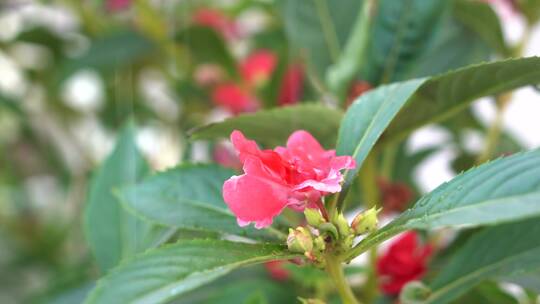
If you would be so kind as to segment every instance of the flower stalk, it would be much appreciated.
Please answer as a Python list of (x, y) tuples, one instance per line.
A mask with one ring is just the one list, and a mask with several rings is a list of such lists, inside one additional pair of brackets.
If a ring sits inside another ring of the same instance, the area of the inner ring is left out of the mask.
[(328, 273), (332, 279), (339, 294), (344, 304), (361, 304), (356, 298), (345, 277), (342, 266), (342, 261), (337, 257), (331, 255), (327, 255), (325, 259), (326, 265), (326, 269)]

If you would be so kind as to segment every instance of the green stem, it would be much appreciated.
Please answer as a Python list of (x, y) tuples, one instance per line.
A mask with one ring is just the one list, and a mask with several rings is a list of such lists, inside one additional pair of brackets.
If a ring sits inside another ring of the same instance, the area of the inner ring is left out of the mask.
[(496, 116), (494, 121), (488, 130), (486, 142), (484, 150), (481, 152), (476, 161), (477, 164), (480, 164), (490, 159), (493, 155), (497, 147), (500, 137), (502, 129), (505, 109), (511, 98), (511, 93), (500, 95), (496, 96)]
[(346, 280), (341, 263), (341, 260), (334, 256), (326, 256), (326, 267), (327, 271), (334, 282), (336, 288), (344, 304), (358, 304), (360, 303), (355, 297), (351, 289)]
[(314, 0), (318, 16), (320, 20), (323, 33), (332, 61), (336, 61), (339, 55), (340, 51), (339, 42), (333, 22), (329, 13), (329, 9), (326, 0)]
[(381, 177), (382, 176), (388, 180), (392, 180), (393, 171), (397, 153), (397, 144), (395, 143), (389, 143), (382, 152)]

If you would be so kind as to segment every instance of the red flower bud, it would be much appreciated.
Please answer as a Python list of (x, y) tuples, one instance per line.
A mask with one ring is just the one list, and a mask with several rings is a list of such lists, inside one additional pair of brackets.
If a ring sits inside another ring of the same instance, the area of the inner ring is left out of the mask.
[(303, 91), (304, 72), (303, 67), (299, 64), (294, 64), (289, 66), (285, 72), (282, 80), (278, 98), (278, 105), (282, 106), (295, 104), (300, 101)]

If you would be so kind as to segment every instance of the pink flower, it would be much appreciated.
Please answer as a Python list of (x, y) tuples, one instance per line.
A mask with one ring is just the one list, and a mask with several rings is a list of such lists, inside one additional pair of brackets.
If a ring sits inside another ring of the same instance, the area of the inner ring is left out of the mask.
[(106, 3), (106, 7), (108, 11), (112, 12), (116, 12), (127, 9), (128, 8), (131, 6), (131, 0), (107, 0)]
[(296, 104), (300, 99), (303, 91), (303, 87), (304, 73), (302, 66), (298, 64), (293, 64), (288, 67), (283, 77), (279, 93), (278, 99), (278, 103), (280, 106)]
[(406, 283), (422, 278), (426, 271), (427, 267), (427, 263), (432, 253), (432, 247), (428, 245), (422, 245), (416, 232), (406, 232), (397, 238), (390, 246), (386, 253), (377, 260), (377, 270), (380, 277), (380, 287), (385, 294), (392, 295), (397, 295)]
[(275, 68), (277, 60), (276, 55), (272, 52), (268, 50), (260, 50), (251, 54), (246, 58), (243, 61), (240, 65), (239, 69), (242, 76), (244, 80), (248, 85), (257, 87), (260, 86), (268, 81)]
[(193, 21), (196, 25), (203, 26), (211, 28), (228, 40), (232, 40), (238, 38), (239, 34), (238, 28), (236, 23), (228, 17), (218, 10), (207, 8), (200, 8), (193, 16)]
[(302, 211), (308, 206), (315, 208), (321, 205), (320, 200), (322, 196), (341, 191), (341, 184), (343, 177), (339, 170), (346, 169), (351, 169), (355, 167), (354, 159), (349, 156), (336, 156), (335, 150), (324, 150), (318, 142), (307, 132), (302, 130), (296, 131), (289, 137), (286, 147), (277, 147), (273, 150), (260, 150), (255, 141), (246, 139), (240, 131), (234, 130), (231, 135), (231, 140), (243, 165), (244, 174), (239, 176), (233, 176), (223, 184), (223, 196), (226, 203), (235, 215), (240, 226), (245, 226), (253, 221), (258, 229), (271, 225), (274, 217), (281, 213), (284, 208), (289, 207), (297, 211)]
[(229, 111), (234, 114), (238, 114), (244, 112), (251, 112), (256, 111), (259, 107), (259, 101), (253, 96), (249, 92), (238, 85), (233, 83), (226, 83), (216, 86), (213, 91), (212, 96), (213, 102), (217, 105), (221, 106)]

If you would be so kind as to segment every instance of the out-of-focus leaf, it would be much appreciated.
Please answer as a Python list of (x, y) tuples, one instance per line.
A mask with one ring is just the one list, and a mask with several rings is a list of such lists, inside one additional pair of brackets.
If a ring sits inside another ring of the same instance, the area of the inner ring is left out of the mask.
[(540, 239), (538, 235), (540, 231), (539, 218), (535, 218), (520, 222), (507, 224), (488, 228), (472, 237), (452, 258), (449, 263), (438, 275), (430, 285), (432, 292), (426, 303), (447, 303), (469, 290), (484, 280), (501, 276), (506, 276), (518, 273), (522, 273), (540, 266)]
[[(452, 72), (430, 78), (423, 83), (409, 99), (399, 113), (388, 127), (384, 136), (383, 140), (390, 140), (403, 137), (416, 128), (429, 123), (441, 121), (453, 115), (467, 107), (473, 100), (485, 96), (494, 95), (523, 86), (540, 82), (540, 58), (536, 57), (523, 58), (506, 60), (469, 66)], [(361, 97), (368, 96), (369, 92)], [(362, 99), (357, 103), (361, 104)]]
[(456, 0), (455, 5), (454, 14), (459, 21), (479, 35), (482, 39), (502, 56), (507, 57), (511, 55), (511, 51), (506, 44), (498, 17), (491, 7), (490, 4), (478, 1)]
[(216, 165), (184, 165), (152, 176), (139, 183), (127, 187), (120, 191), (119, 195), (126, 208), (148, 221), (175, 228), (235, 234), (250, 237), (270, 236), (270, 232), (266, 230), (258, 230), (254, 228), (243, 228), (238, 226), (235, 216), (229, 211), (222, 197), (222, 187), (225, 180), (232, 176), (234, 172)]
[(43, 47), (48, 48), (55, 57), (61, 56), (63, 52), (64, 43), (63, 38), (52, 32), (48, 29), (44, 27), (37, 27), (21, 32), (16, 38), (16, 40), (24, 42), (37, 44)]
[(164, 303), (230, 272), (231, 270), (244, 266), (261, 263), (273, 260), (289, 259), (299, 256), (285, 250), (284, 246), (264, 244), (249, 244), (218, 240), (189, 240), (151, 250), (134, 258), (127, 260), (105, 277), (99, 280), (97, 286), (85, 302), (89, 304), (94, 303), (104, 304), (111, 303)]
[(104, 73), (109, 73), (136, 63), (141, 61), (157, 50), (154, 43), (139, 33), (132, 31), (126, 31), (122, 32), (118, 32), (103, 36), (93, 41), (88, 49), (81, 56), (67, 59), (60, 64), (59, 71), (56, 80), (61, 82), (77, 71), (84, 68), (92, 68)]
[(19, 115), (23, 115), (23, 112), (16, 100), (15, 100), (4, 95), (0, 93), (0, 108), (4, 108), (9, 110)]
[(192, 139), (196, 140), (201, 139), (209, 139), (228, 138), (233, 130), (239, 130), (243, 132), (246, 137), (253, 139), (264, 146), (273, 147), (279, 145), (283, 145), (292, 132), (301, 129), (308, 131), (326, 147), (333, 147), (335, 140), (335, 135), (342, 117), (342, 112), (338, 110), (319, 105), (298, 105), (257, 112), (252, 114), (245, 114), (230, 118), (222, 122), (210, 124), (196, 129), (192, 132)]
[(202, 27), (194, 26), (188, 28), (179, 34), (177, 39), (190, 50), (190, 59), (197, 64), (210, 63), (217, 64), (224, 68), (232, 75), (236, 75), (237, 67), (234, 59), (227, 48), (222, 38), (213, 30), (207, 27)]
[(483, 304), (491, 304), (495, 303), (500, 304), (517, 304), (519, 303), (516, 298), (505, 292), (495, 283), (491, 282), (486, 282), (479, 285), (469, 292), (451, 303), (458, 304), (466, 303)]
[[(427, 1), (419, 0), (405, 0), (401, 1), (387, 0), (381, 0), (377, 2), (376, 12), (370, 34), (370, 41), (366, 58), (361, 73), (363, 79), (373, 84), (392, 82), (398, 80), (405, 80), (404, 72), (409, 69), (411, 64), (422, 55), (424, 49), (436, 32), (438, 20), (445, 10), (449, 9), (449, 2), (442, 0)], [(438, 70), (431, 74), (441, 73), (447, 70)]]
[(435, 75), (472, 64), (482, 62), (488, 60), (491, 53), (490, 48), (480, 39), (478, 35), (461, 23), (456, 21), (454, 16), (454, 12), (450, 9), (453, 5), (449, 5), (437, 24), (433, 35), (426, 45), (420, 56), (410, 60), (409, 65), (400, 72), (395, 74), (395, 80), (403, 80), (413, 78), (430, 76)]
[(443, 184), (422, 198), (412, 207), (386, 226), (373, 233), (359, 243), (350, 256), (363, 252), (364, 249), (381, 242), (402, 231), (412, 229), (434, 229), (444, 227), (470, 227), (516, 221), (540, 215), (540, 204), (536, 203), (540, 200), (540, 150), (535, 150), (496, 160), (472, 169)]
[(342, 0), (337, 2), (326, 0), (311, 0), (309, 1), (280, 1), (282, 15), (284, 19), (285, 29), (290, 46), (302, 56), (305, 56), (310, 67), (313, 68), (319, 79), (324, 79), (327, 67), (336, 61), (341, 51), (341, 49), (348, 39), (350, 31), (361, 9), (362, 0)]
[(131, 125), (125, 128), (120, 135), (114, 151), (105, 161), (92, 179), (90, 186), (90, 190), (84, 214), (84, 229), (88, 243), (102, 271), (104, 272), (114, 266), (122, 259), (144, 250), (157, 244), (163, 236), (164, 229), (143, 221), (125, 211), (112, 192), (115, 188), (139, 181), (149, 170), (147, 164), (137, 149), (134, 137), (134, 129)]
[(512, 3), (518, 7), (518, 8), (520, 12), (521, 13), (526, 17), (527, 21), (530, 25), (535, 25), (533, 24), (537, 23), (540, 18), (540, 0), (519, 0)]
[(48, 298), (37, 302), (41, 304), (65, 304), (82, 303), (87, 296), (90, 291), (95, 287), (95, 282), (89, 282), (91, 283), (86, 283), (71, 289), (66, 290)]

